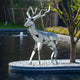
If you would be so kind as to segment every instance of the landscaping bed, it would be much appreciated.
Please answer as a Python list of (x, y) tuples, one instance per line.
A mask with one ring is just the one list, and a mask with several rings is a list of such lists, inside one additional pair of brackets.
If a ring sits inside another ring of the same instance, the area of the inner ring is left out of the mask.
[[(57, 34), (65, 35), (69, 36), (68, 28), (64, 27), (47, 27), (49, 28), (45, 28), (45, 31), (49, 32), (53, 32)], [(80, 31), (79, 31), (75, 37), (77, 37), (80, 32)]]

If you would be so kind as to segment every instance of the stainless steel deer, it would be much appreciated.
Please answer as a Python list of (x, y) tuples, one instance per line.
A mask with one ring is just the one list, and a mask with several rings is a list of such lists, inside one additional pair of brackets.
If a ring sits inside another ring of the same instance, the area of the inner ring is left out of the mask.
[[(31, 35), (35, 42), (34, 49), (32, 52), (31, 56), (29, 60), (29, 64), (32, 64), (32, 59), (35, 53), (36, 49), (38, 50), (38, 54), (39, 64), (41, 64), (40, 59), (40, 51), (43, 45), (46, 44), (47, 44), (47, 47), (48, 45), (50, 49), (54, 51), (52, 52), (51, 57), (51, 63), (53, 63), (53, 55), (56, 63), (57, 63), (56, 57), (57, 55), (57, 50), (56, 45), (58, 40), (58, 36), (54, 33), (50, 32), (41, 31), (37, 29), (36, 29), (34, 21), (39, 18), (44, 17), (46, 14), (47, 13), (50, 11), (50, 5), (48, 11), (46, 8), (46, 10), (42, 15), (42, 10), (43, 12), (42, 8), (39, 13), (36, 15), (34, 17), (34, 14), (36, 14), (37, 8), (36, 8), (34, 12), (32, 7), (29, 7), (26, 13), (28, 17), (27, 20), (24, 25), (25, 27), (29, 27), (29, 31)], [(29, 12), (31, 9), (33, 16), (30, 16)]]

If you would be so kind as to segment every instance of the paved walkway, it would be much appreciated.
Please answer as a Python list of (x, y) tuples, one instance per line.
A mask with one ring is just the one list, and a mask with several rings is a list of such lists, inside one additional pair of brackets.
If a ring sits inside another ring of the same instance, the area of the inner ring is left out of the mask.
[[(60, 41), (62, 41), (70, 44), (70, 36), (67, 36), (58, 34), (59, 40)], [(77, 44), (80, 45), (80, 39)], [(76, 41), (76, 38), (75, 39)]]

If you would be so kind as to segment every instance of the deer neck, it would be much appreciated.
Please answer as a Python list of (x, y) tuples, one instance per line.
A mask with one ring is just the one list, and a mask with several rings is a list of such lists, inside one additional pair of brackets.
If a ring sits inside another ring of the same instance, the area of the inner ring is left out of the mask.
[(33, 36), (38, 35), (38, 32), (35, 26), (35, 24), (34, 24), (29, 27), (29, 31), (32, 37)]

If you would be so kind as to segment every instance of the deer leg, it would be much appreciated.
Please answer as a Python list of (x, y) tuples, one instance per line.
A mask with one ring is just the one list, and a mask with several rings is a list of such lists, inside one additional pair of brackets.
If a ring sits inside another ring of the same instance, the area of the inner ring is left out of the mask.
[(53, 57), (54, 55), (55, 64), (58, 64), (57, 59), (56, 61), (57, 53), (58, 53), (56, 49), (52, 52), (51, 57), (51, 62), (53, 65)]
[(58, 63), (56, 59), (58, 53), (56, 48), (55, 50), (54, 55), (55, 64), (59, 64)]
[(48, 43), (48, 47), (49, 46), (51, 50), (53, 50), (52, 54), (51, 55), (51, 62), (53, 65), (53, 55), (54, 57), (55, 62), (57, 65), (56, 55), (57, 57), (57, 51), (56, 44), (52, 41)]
[(32, 52), (31, 56), (29, 60), (29, 64), (32, 64), (32, 59), (34, 55), (37, 48), (37, 45), (35, 43), (34, 50)]
[(53, 60), (54, 50), (51, 55), (51, 63), (53, 63)]
[(39, 64), (41, 64), (40, 59), (40, 51), (42, 47), (42, 43), (40, 42), (37, 43), (38, 54)]

